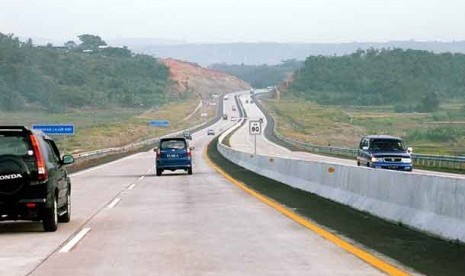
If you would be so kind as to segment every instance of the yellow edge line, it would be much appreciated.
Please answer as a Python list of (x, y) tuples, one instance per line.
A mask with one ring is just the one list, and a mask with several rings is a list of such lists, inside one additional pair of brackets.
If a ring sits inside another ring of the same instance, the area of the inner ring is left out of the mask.
[(211, 161), (207, 154), (207, 146), (204, 151), (204, 157), (209, 165), (224, 177), (238, 187), (276, 210), (303, 226), (321, 236), (339, 247), (352, 254), (385, 273), (389, 275), (410, 275), (410, 274), (392, 265), (387, 263), (379, 258), (374, 256), (366, 251), (359, 248), (347, 242), (335, 235), (327, 231), (294, 212), (277, 202), (263, 195), (248, 187), (243, 183), (235, 179)]

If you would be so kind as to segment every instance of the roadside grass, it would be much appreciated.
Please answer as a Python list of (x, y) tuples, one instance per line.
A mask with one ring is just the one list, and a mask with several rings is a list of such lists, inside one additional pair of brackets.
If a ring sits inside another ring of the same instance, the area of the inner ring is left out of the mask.
[[(105, 148), (122, 146), (127, 144), (162, 135), (196, 125), (208, 120), (215, 116), (216, 106), (209, 106), (202, 108), (198, 111), (188, 120), (182, 120), (194, 111), (199, 102), (199, 99), (188, 99), (188, 100), (172, 102), (159, 107), (155, 109), (148, 110), (144, 109), (116, 108), (101, 110), (74, 110), (59, 114), (54, 114), (42, 112), (18, 112), (0, 113), (0, 125), (11, 125), (15, 124), (31, 126), (33, 124), (74, 124), (76, 129), (76, 134), (71, 137), (64, 137), (58, 136), (54, 137), (62, 151), (76, 153)], [(171, 123), (165, 128), (149, 127), (149, 120), (167, 120)], [(209, 115), (203, 118), (199, 117), (201, 112), (205, 112)]]
[(369, 134), (387, 134), (404, 138), (407, 144), (412, 147), (416, 153), (447, 155), (465, 155), (465, 110), (462, 103), (453, 103), (441, 105), (441, 109), (433, 113), (396, 113), (393, 106), (370, 107), (342, 106), (324, 106), (298, 100), (285, 98), (280, 100), (269, 99), (263, 100), (264, 107), (276, 117), (278, 132), (287, 137), (301, 141), (318, 145), (327, 145), (353, 148), (357, 147), (360, 137)]

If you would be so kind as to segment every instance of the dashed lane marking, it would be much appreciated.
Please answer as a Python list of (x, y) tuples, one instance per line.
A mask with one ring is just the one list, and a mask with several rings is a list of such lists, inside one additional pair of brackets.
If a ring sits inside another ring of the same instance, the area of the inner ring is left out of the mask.
[(108, 206), (108, 208), (112, 208), (114, 207), (120, 202), (121, 198), (115, 198)]
[(76, 246), (88, 233), (91, 229), (92, 228), (83, 228), (79, 233), (75, 235), (72, 239), (59, 250), (59, 253), (66, 253), (68, 252)]

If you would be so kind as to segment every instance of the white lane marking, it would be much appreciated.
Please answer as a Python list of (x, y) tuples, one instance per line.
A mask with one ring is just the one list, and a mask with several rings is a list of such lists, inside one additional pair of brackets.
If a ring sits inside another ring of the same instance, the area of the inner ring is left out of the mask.
[(141, 176), (138, 180), (138, 181), (142, 181), (145, 177), (146, 176)]
[(128, 190), (132, 190), (136, 185), (136, 183), (134, 183), (127, 188)]
[(121, 199), (122, 198), (117, 198), (113, 200), (108, 206), (108, 208), (112, 208), (116, 206), (119, 202)]
[(76, 235), (64, 246), (59, 250), (59, 253), (66, 253), (70, 251), (71, 249), (75, 247), (78, 242), (84, 238), (91, 229), (92, 228), (84, 228)]

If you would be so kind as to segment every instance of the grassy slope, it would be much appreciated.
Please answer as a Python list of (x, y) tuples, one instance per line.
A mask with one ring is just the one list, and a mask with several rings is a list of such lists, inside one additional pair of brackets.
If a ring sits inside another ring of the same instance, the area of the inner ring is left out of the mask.
[[(76, 110), (61, 114), (55, 114), (39, 112), (32, 112), (0, 113), (0, 124), (13, 124), (30, 125), (38, 123), (48, 123), (52, 124), (67, 123), (75, 124), (76, 128), (76, 136), (64, 139), (61, 137), (55, 137), (61, 148), (68, 152), (79, 152), (111, 147), (121, 146), (133, 142), (152, 137), (156, 137), (171, 132), (199, 124), (211, 118), (215, 115), (215, 106), (210, 106), (197, 112), (190, 120), (184, 121), (183, 119), (191, 113), (198, 104), (199, 99), (188, 99), (190, 100), (169, 103), (155, 110), (127, 109), (120, 108), (101, 110)], [(148, 122), (155, 119), (169, 120), (171, 125), (167, 128), (159, 128), (149, 127)], [(206, 118), (200, 118), (200, 112), (207, 112), (209, 116)]]
[[(441, 111), (434, 113), (395, 113), (391, 107), (356, 107), (322, 106), (307, 102), (288, 99), (284, 99), (279, 101), (273, 100), (264, 101), (266, 109), (276, 116), (278, 123), (278, 132), (288, 137), (314, 144), (338, 146), (356, 148), (361, 136), (365, 134), (387, 134), (404, 137), (409, 146), (413, 147), (415, 152), (420, 153), (450, 155), (465, 155), (465, 137), (460, 129), (465, 129), (465, 114), (462, 110), (460, 104), (441, 106)], [(430, 134), (450, 130), (457, 135), (442, 134), (437, 138)]]

